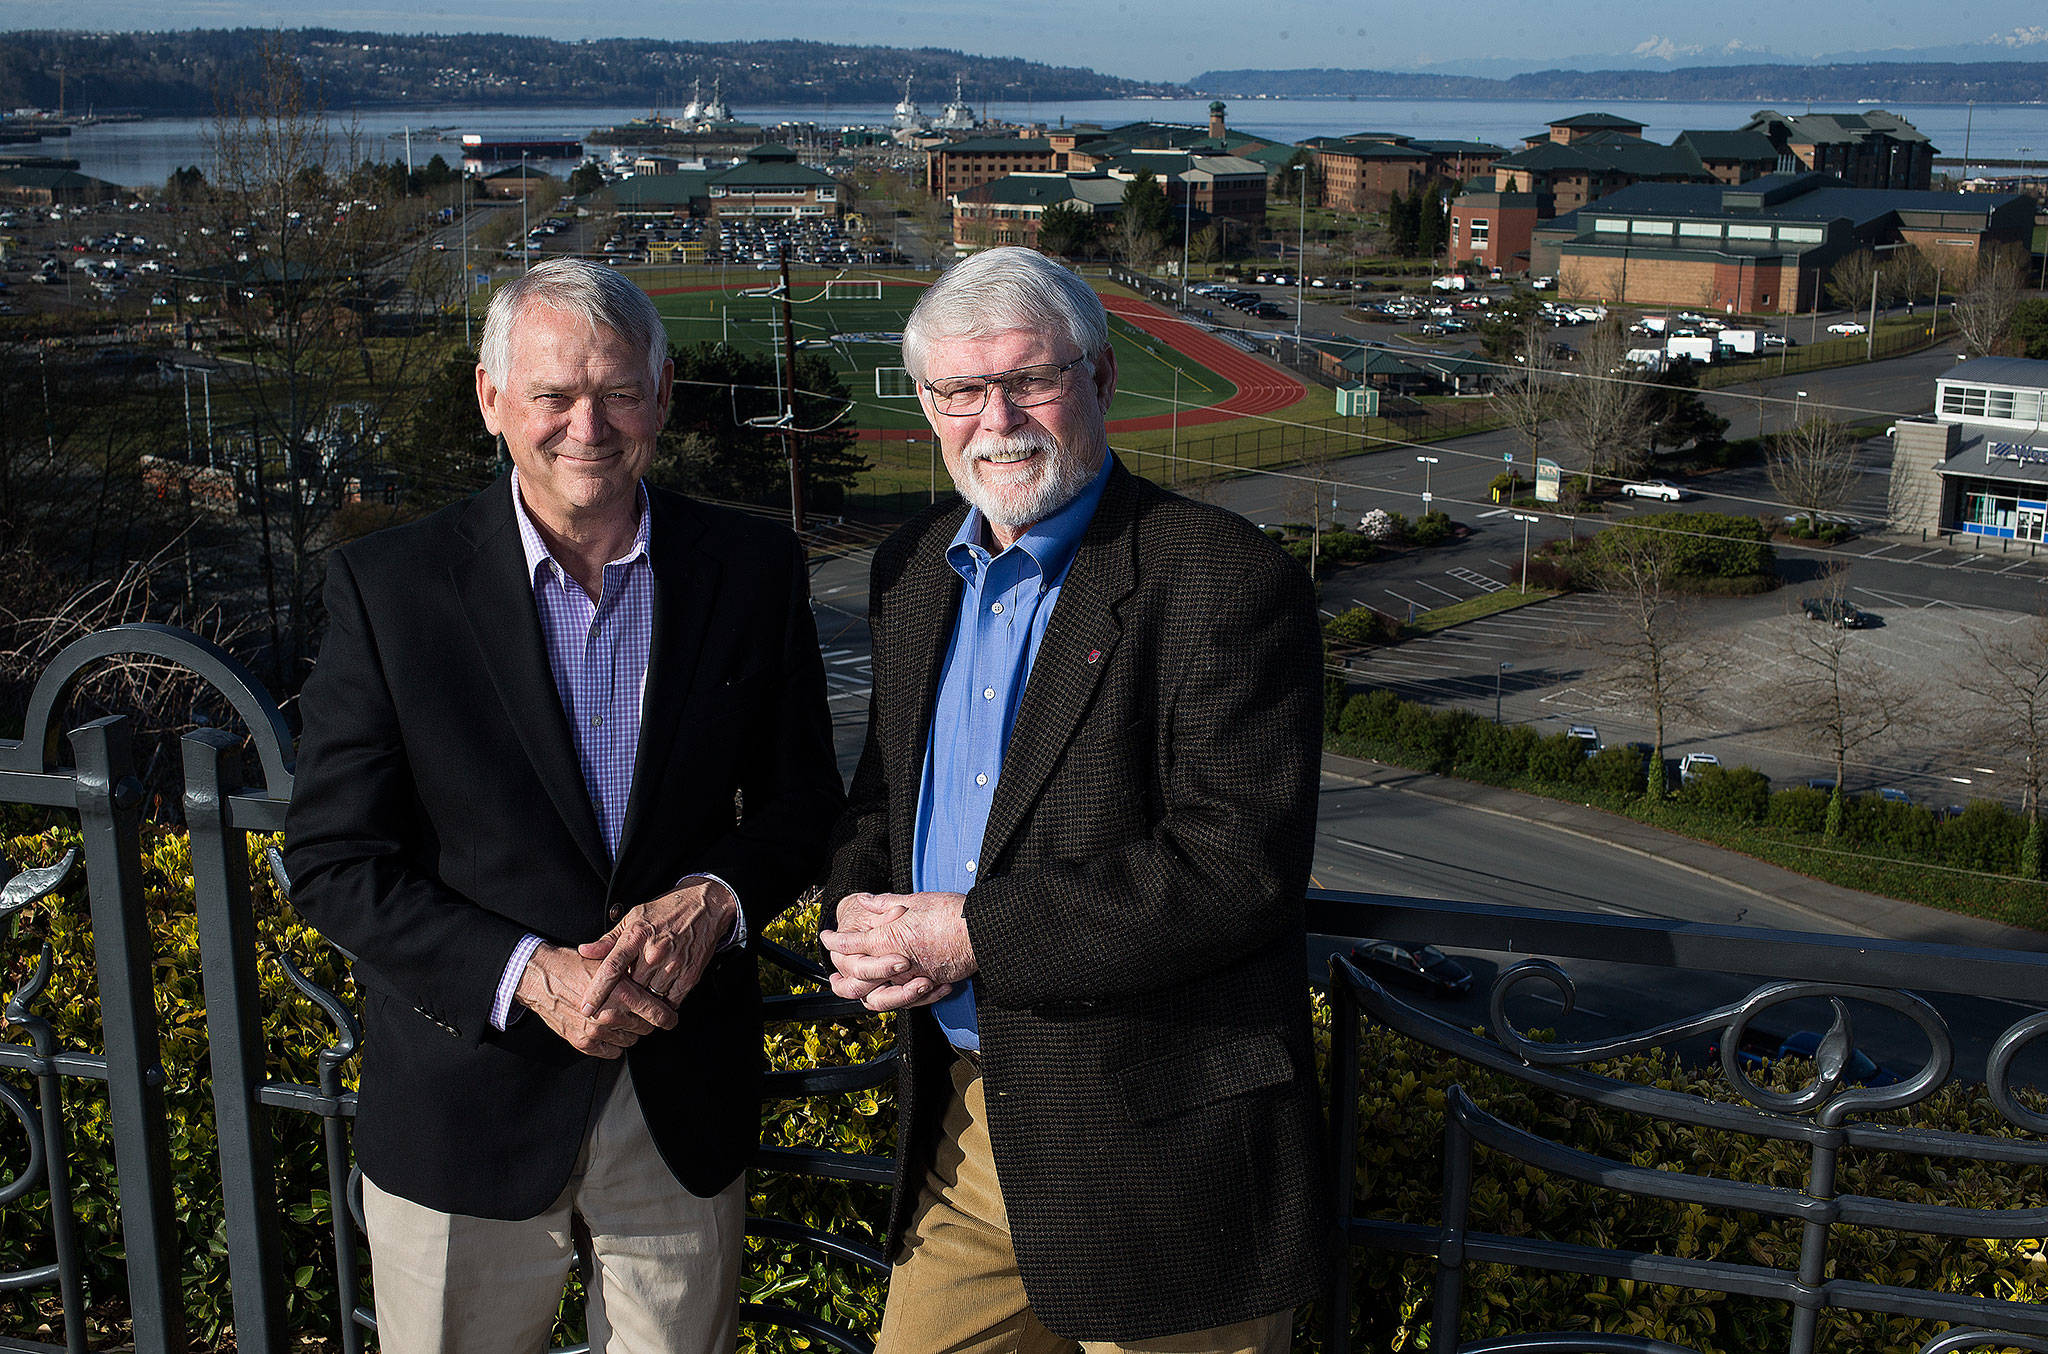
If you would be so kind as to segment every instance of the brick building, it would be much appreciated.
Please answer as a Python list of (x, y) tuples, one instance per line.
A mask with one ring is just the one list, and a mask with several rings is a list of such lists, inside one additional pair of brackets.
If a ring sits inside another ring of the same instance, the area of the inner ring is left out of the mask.
[(1070, 205), (1102, 220), (1113, 219), (1120, 209), (1127, 182), (1099, 172), (1082, 173), (1046, 172), (1014, 174), (960, 191), (953, 199), (953, 242), (960, 252), (999, 245), (1038, 246), (1039, 230), (1044, 213), (1055, 206)]
[(926, 189), (933, 197), (950, 198), (959, 191), (1015, 173), (1043, 173), (1062, 167), (1056, 163), (1056, 153), (1050, 140), (1038, 137), (981, 137), (939, 144), (926, 151)]
[(1505, 152), (1503, 147), (1477, 142), (1426, 140), (1389, 132), (1361, 132), (1342, 137), (1318, 137), (1303, 144), (1311, 152), (1321, 205), (1339, 210), (1362, 212), (1385, 210), (1394, 194), (1409, 196), (1433, 179), (1459, 182), (1489, 172)]
[(1754, 313), (1794, 313), (1817, 306), (1830, 267), (1845, 254), (1883, 244), (1912, 243), (1931, 256), (1949, 277), (1962, 276), (1988, 245), (2031, 241), (2036, 205), (2027, 196), (1852, 188), (1828, 174), (1772, 174), (1732, 188), (1717, 184), (1639, 184), (1537, 226), (1531, 242), (1531, 271), (1556, 274), (1561, 294), (1571, 298)]

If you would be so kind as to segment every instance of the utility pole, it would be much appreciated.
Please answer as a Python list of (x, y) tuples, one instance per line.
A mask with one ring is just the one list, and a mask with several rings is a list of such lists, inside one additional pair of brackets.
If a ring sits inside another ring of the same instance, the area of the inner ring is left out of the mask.
[(1538, 516), (1515, 513), (1513, 519), (1524, 524), (1524, 539), (1522, 557), (1521, 584), (1520, 592), (1527, 594), (1527, 569), (1529, 552), (1530, 530), (1532, 524), (1540, 520)]
[(800, 533), (803, 529), (805, 516), (802, 467), (795, 410), (796, 384), (794, 332), (790, 296), (791, 285), (789, 273), (788, 250), (785, 246), (780, 256), (782, 339), (784, 358), (785, 409), (783, 419), (785, 444), (790, 476), (792, 528)]

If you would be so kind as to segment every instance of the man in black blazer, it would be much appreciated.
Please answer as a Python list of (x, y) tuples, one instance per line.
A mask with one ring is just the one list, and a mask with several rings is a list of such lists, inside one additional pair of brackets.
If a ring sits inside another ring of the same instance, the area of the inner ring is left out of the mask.
[(925, 295), (905, 328), (904, 357), (965, 502), (916, 518), (876, 552), (870, 608), (875, 676), (868, 731), (826, 884), (835, 990), (879, 1010), (904, 1009), (898, 1172), (888, 1231), (894, 1265), (879, 1354), (1125, 1345), (1182, 1351), (1285, 1349), (1294, 1306), (1316, 1291), (1326, 1224), (1315, 1186), (1319, 1124), (1303, 967), (1302, 899), (1312, 855), (1319, 734), (1320, 652), (1310, 584), (1303, 570), (1243, 520), (1131, 477), (1107, 451), (1104, 418), (1117, 378), (1102, 305), (1085, 283), (1032, 250), (990, 249), (956, 266)]
[(841, 805), (804, 559), (789, 532), (644, 485), (671, 388), (665, 333), (649, 298), (611, 269), (562, 260), (539, 266), (497, 293), (485, 327), (477, 383), (485, 425), (505, 439), (516, 473), (465, 503), (337, 550), (327, 580), (328, 637), (308, 685), (286, 851), (296, 906), (354, 957), (366, 1033), (354, 1143), (362, 1169), (382, 1350), (520, 1354), (544, 1349), (577, 1233), (588, 1234), (596, 1261), (589, 1291), (592, 1349), (707, 1354), (732, 1347), (746, 1167), (757, 1145), (761, 1039), (755, 963), (746, 943), (822, 865), (824, 828)]

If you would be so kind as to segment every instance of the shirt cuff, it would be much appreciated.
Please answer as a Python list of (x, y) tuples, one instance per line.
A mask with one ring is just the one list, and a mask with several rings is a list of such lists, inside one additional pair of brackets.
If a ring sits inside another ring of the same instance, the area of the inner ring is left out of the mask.
[[(736, 906), (732, 928), (726, 937), (716, 947), (714, 953), (721, 953), (743, 947), (750, 938), (742, 906)], [(717, 875), (705, 872), (696, 872), (677, 880), (677, 888), (695, 881), (711, 881), (723, 886), (739, 904), (739, 895), (729, 882)]]
[(515, 946), (498, 985), (490, 1015), (491, 1026), (498, 1031), (505, 1031), (517, 1013), (514, 1009), (514, 999), (517, 987), (533, 954), (541, 942), (541, 937), (529, 932)]

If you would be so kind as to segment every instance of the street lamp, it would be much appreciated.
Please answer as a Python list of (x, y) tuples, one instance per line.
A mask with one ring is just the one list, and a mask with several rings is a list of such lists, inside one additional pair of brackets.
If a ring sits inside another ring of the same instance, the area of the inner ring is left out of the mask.
[(1294, 340), (1296, 347), (1296, 361), (1300, 356), (1301, 331), (1305, 258), (1306, 175), (1309, 165), (1304, 161), (1295, 167), (1301, 177), (1298, 192), (1298, 215), (1299, 219), (1297, 261), (1297, 298)]
[(1512, 665), (1504, 661), (1498, 663), (1495, 684), (1496, 707), (1494, 721), (1498, 727), (1501, 722), (1501, 684), (1502, 674), (1511, 669)]
[(526, 172), (528, 151), (522, 150), (520, 158), (521, 162), (520, 186), (522, 202), (522, 238), (521, 253), (523, 265), (522, 271), (530, 271), (532, 247), (529, 220), (529, 208), (531, 187)]
[(1795, 390), (1795, 410), (1794, 427), (1798, 426), (1802, 418), (1801, 403), (1809, 394), (1804, 390)]
[(1429, 511), (1432, 500), (1432, 495), (1430, 489), (1430, 468), (1439, 462), (1439, 457), (1424, 455), (1416, 455), (1416, 462), (1425, 465), (1425, 486), (1422, 496), (1423, 509), (1425, 514)]
[[(1878, 281), (1881, 270), (1881, 260), (1874, 258), (1872, 274), (1869, 319), (1866, 329), (1866, 362), (1874, 358), (1874, 343), (1875, 313)], [(1901, 241), (1890, 244), (1873, 246), (1873, 256), (1907, 247), (1907, 242)]]
[(1527, 589), (1527, 571), (1531, 525), (1540, 520), (1539, 516), (1515, 513), (1512, 519), (1524, 523), (1524, 539), (1522, 557), (1521, 582), (1521, 592), (1526, 595)]
[(1188, 310), (1188, 280), (1190, 257), (1191, 218), (1192, 206), (1192, 178), (1193, 156), (1190, 152), (1188, 169), (1183, 171), (1181, 179), (1184, 204), (1183, 256), (1181, 271), (1181, 297), (1180, 306), (1183, 311)]

